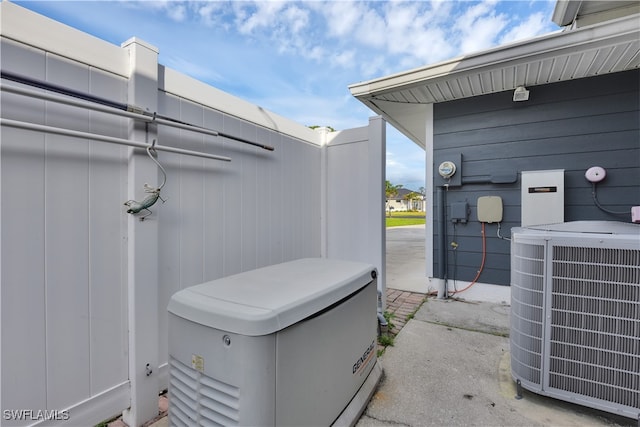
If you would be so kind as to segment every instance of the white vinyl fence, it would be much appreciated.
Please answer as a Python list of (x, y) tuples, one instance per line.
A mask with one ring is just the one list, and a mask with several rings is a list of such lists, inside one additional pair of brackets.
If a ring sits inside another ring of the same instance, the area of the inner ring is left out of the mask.
[[(231, 96), (157, 63), (158, 49), (134, 38), (118, 47), (4, 1), (0, 5), (1, 120), (0, 161), (1, 193), (1, 389), (2, 425), (91, 425), (123, 412), (129, 425), (139, 425), (157, 415), (157, 394), (167, 388), (167, 305), (171, 295), (179, 289), (239, 272), (303, 257), (331, 257), (367, 261), (378, 267), (384, 288), (384, 120), (374, 117), (367, 127), (341, 132), (314, 131)], [(164, 175), (142, 147), (157, 145), (157, 158), (166, 172), (166, 185), (146, 220), (127, 213), (124, 202), (148, 197), (143, 185), (158, 187)], [(129, 106), (133, 114), (68, 95), (71, 91)], [(192, 131), (190, 124), (210, 131)], [(269, 146), (273, 151), (243, 141)], [(52, 86), (38, 88), (34, 81)]]

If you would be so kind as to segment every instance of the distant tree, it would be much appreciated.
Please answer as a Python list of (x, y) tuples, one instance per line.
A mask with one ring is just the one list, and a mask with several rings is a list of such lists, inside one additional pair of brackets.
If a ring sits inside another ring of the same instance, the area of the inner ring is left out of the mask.
[(407, 202), (408, 207), (412, 210), (417, 210), (417, 205), (415, 201), (419, 200), (423, 197), (420, 193), (416, 192), (410, 192), (404, 196), (404, 198)]

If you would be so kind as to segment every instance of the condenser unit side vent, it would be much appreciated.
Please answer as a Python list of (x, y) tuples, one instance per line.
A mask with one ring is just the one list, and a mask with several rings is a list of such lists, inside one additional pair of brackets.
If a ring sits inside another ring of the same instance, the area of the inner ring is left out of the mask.
[[(614, 223), (615, 233), (594, 232), (589, 226), (586, 233), (578, 232), (575, 224), (569, 224), (566, 231), (556, 224), (554, 230), (514, 229), (512, 239), (512, 304), (511, 343), (512, 375), (531, 391), (637, 419), (640, 415), (640, 228), (632, 224), (627, 228)], [(596, 228), (601, 231), (604, 224), (599, 223)]]

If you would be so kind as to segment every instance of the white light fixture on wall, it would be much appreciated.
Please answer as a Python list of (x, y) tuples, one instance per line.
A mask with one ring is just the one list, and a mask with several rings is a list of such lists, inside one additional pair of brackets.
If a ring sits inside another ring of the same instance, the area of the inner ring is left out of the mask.
[(513, 101), (516, 102), (524, 101), (528, 101), (529, 97), (529, 91), (523, 86), (518, 86), (514, 91), (513, 97)]

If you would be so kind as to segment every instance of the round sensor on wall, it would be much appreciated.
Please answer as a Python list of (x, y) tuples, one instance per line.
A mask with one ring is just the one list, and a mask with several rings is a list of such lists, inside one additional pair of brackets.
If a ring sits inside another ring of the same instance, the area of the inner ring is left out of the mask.
[(606, 176), (606, 170), (601, 167), (595, 166), (588, 169), (585, 174), (585, 178), (589, 181), (593, 183), (599, 182), (603, 180)]

